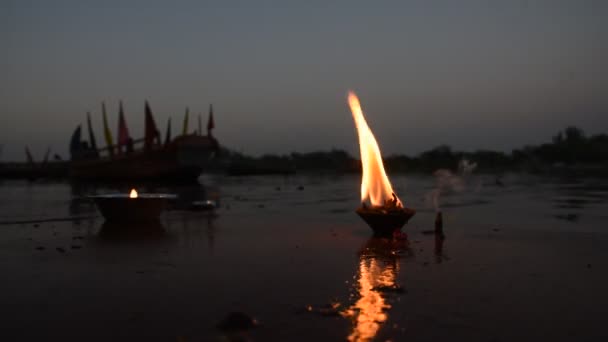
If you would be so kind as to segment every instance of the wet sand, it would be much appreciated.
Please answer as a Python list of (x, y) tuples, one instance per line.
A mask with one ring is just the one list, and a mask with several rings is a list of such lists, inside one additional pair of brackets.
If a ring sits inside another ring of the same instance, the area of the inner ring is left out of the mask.
[[(244, 338), (256, 341), (358, 340), (433, 341), (450, 339), (480, 341), (543, 340), (602, 340), (608, 336), (602, 321), (608, 312), (608, 252), (605, 226), (608, 193), (602, 180), (549, 181), (519, 176), (506, 177), (506, 188), (491, 187), (481, 175), (474, 191), (446, 196), (443, 201), (445, 241), (421, 232), (433, 228), (434, 212), (423, 199), (432, 186), (432, 179), (395, 177), (393, 183), (405, 203), (420, 210), (403, 230), (408, 233), (408, 240), (371, 239), (371, 230), (352, 212), (358, 205), (358, 177), (304, 177), (204, 178), (205, 194), (217, 196), (222, 204), (215, 214), (177, 210), (165, 212), (160, 226), (148, 226), (144, 231), (106, 225), (95, 209), (67, 184), (2, 183), (0, 187), (16, 199), (1, 202), (0, 249), (2, 337), (20, 340), (106, 340), (201, 341)], [(215, 326), (231, 312), (243, 312), (257, 321), (257, 327), (243, 332), (224, 333)], [(76, 216), (77, 220), (11, 224), (6, 221)]]

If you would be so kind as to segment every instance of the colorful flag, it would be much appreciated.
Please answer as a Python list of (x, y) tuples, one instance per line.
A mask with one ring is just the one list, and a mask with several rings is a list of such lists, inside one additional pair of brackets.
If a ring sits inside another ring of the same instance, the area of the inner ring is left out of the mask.
[(210, 106), (209, 113), (209, 117), (207, 126), (208, 136), (211, 136), (211, 130), (215, 128), (213, 116), (213, 108), (211, 104)]
[(122, 102), (121, 100), (119, 103), (119, 112), (118, 135), (118, 139), (119, 151), (121, 151), (121, 147), (123, 146), (127, 146), (129, 142), (130, 136), (129, 132), (124, 116), (124, 112)]
[(104, 134), (108, 150), (111, 157), (114, 155), (114, 147), (112, 135), (108, 125), (105, 104), (106, 103), (102, 102), (102, 114), (103, 118)]
[(159, 133), (156, 126), (150, 107), (147, 101), (145, 103), (145, 135), (144, 148), (147, 150), (151, 149), (154, 144), (156, 138), (158, 143), (160, 140)]
[(168, 118), (166, 134), (165, 141), (165, 143), (163, 144), (168, 145), (170, 143), (171, 139), (171, 118)]
[(186, 109), (183, 124), (183, 129), (182, 134), (185, 135), (188, 133), (188, 129), (189, 113), (189, 109), (187, 106)]

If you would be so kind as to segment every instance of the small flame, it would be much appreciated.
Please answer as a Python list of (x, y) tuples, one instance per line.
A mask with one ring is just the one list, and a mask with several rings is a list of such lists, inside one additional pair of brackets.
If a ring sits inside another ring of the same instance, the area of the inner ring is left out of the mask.
[(129, 195), (129, 198), (137, 198), (138, 196), (138, 194), (136, 190), (134, 189), (132, 189)]
[(369, 200), (372, 206), (383, 206), (387, 203), (393, 202), (397, 207), (402, 207), (401, 202), (394, 192), (384, 169), (381, 153), (375, 138), (364, 117), (359, 100), (355, 93), (350, 91), (348, 95), (348, 101), (357, 129), (359, 141), (362, 166), (361, 198), (362, 202)]

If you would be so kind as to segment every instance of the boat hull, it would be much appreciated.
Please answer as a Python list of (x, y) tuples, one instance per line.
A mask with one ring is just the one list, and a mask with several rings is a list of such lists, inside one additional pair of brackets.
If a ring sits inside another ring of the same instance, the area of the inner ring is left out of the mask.
[(88, 160), (72, 161), (70, 169), (70, 178), (79, 181), (100, 181), (109, 182), (132, 181), (153, 181), (191, 183), (196, 182), (203, 170), (211, 161), (212, 157), (217, 150), (216, 141), (205, 137), (197, 136), (183, 136), (168, 145), (147, 151), (139, 151), (115, 155), (114, 157)]
[(71, 166), (70, 173), (70, 177), (77, 180), (118, 181), (144, 181), (159, 180), (189, 182), (195, 182), (203, 170), (203, 167), (192, 165), (180, 165), (173, 161), (154, 158), (148, 155), (144, 155), (126, 158), (122, 160), (101, 160), (74, 162)]

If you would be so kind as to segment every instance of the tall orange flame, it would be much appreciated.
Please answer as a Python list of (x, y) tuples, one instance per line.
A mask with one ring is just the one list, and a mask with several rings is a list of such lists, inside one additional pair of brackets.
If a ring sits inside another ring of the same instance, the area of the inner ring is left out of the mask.
[(362, 167), (361, 198), (362, 202), (369, 200), (372, 206), (382, 206), (388, 201), (395, 199), (398, 206), (401, 206), (401, 203), (394, 193), (393, 189), (384, 169), (381, 153), (376, 140), (364, 117), (357, 94), (349, 90), (348, 99), (349, 105), (354, 119), (358, 134)]

